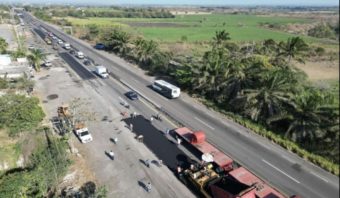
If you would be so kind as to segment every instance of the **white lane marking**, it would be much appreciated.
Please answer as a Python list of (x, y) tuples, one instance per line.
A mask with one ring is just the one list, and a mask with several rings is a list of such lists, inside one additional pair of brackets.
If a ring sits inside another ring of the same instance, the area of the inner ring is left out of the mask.
[(286, 176), (297, 183), (301, 183), (300, 182), (291, 176), (281, 170), (270, 163), (263, 159), (262, 160), (262, 161), (273, 168)]
[(213, 130), (214, 130), (214, 128), (205, 122), (196, 117), (194, 118), (206, 126)]
[(330, 182), (328, 180), (321, 176), (313, 172), (309, 172), (312, 173), (314, 175), (327, 183)]

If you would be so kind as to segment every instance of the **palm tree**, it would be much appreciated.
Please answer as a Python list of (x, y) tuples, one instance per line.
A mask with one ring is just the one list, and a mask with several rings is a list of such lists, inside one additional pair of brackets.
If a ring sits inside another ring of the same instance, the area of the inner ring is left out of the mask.
[(288, 58), (288, 63), (290, 63), (293, 58), (299, 62), (304, 63), (304, 57), (306, 54), (307, 49), (308, 51), (308, 46), (305, 42), (304, 40), (299, 37), (288, 38), (287, 42), (280, 42), (279, 45), (279, 50), (278, 57), (284, 57)]
[(103, 38), (101, 38), (105, 41), (103, 42), (108, 48), (114, 52), (124, 56), (127, 54), (129, 48), (128, 47), (129, 42), (131, 37), (128, 33), (116, 28), (110, 30), (105, 33), (104, 34)]
[(228, 77), (226, 80), (226, 85), (224, 89), (224, 93), (222, 95), (222, 99), (226, 99), (229, 101), (235, 98), (239, 95), (242, 94), (242, 90), (246, 88), (249, 80), (247, 75), (248, 75), (246, 68), (246, 66), (240, 62), (234, 62), (232, 65), (231, 63), (228, 69)]
[(261, 44), (259, 43), (256, 45), (254, 50), (256, 54), (271, 56), (276, 54), (278, 45), (277, 44), (273, 39), (266, 39), (268, 40), (264, 40)]
[(265, 121), (273, 116), (281, 113), (288, 104), (290, 104), (294, 94), (298, 91), (299, 87), (299, 79), (296, 77), (294, 72), (288, 70), (282, 69), (277, 69), (275, 70), (268, 70), (262, 73), (262, 77), (258, 80), (258, 84), (249, 89), (244, 89), (244, 94), (234, 99), (231, 103), (237, 111), (242, 111), (243, 114), (250, 117), (253, 121)]
[(148, 41), (141, 38), (138, 38), (135, 42), (135, 46), (134, 50), (137, 61), (145, 66), (149, 66), (151, 63), (154, 56), (158, 51), (158, 44), (154, 41), (152, 40)]
[(166, 52), (163, 52), (159, 50), (157, 50), (152, 57), (151, 62), (149, 69), (151, 72), (155, 72), (164, 74), (168, 74), (169, 68), (169, 63), (171, 58), (171, 54)]
[(213, 48), (213, 50), (206, 53), (203, 58), (203, 63), (198, 65), (193, 68), (193, 77), (192, 82), (194, 90), (199, 90), (203, 94), (207, 95), (211, 98), (215, 99), (220, 92), (221, 92), (223, 88), (226, 84), (226, 79), (228, 72), (227, 68), (229, 63), (228, 60), (228, 50), (221, 48)]
[(312, 89), (308, 89), (304, 92), (303, 92), (295, 98), (290, 113), (291, 113), (289, 126), (285, 134), (286, 137), (289, 137), (295, 141), (303, 142), (304, 141), (308, 141), (308, 143), (315, 140), (315, 139), (324, 137), (327, 133), (332, 128), (334, 124), (338, 123), (338, 116), (337, 114), (338, 108), (329, 105), (331, 100), (328, 96), (317, 90)]
[(224, 30), (220, 31), (216, 31), (215, 33), (215, 36), (213, 38), (214, 44), (218, 46), (219, 45), (220, 45), (226, 41), (230, 40), (231, 38), (230, 39), (230, 34)]
[(174, 77), (180, 85), (183, 85), (180, 87), (191, 88), (192, 88), (192, 83), (191, 83), (193, 76), (193, 69), (194, 65), (198, 66), (197, 65), (199, 64), (195, 64), (186, 63), (178, 68), (170, 74), (170, 75)]
[(34, 67), (36, 71), (40, 71), (41, 62), (46, 56), (41, 51), (37, 49), (34, 49), (30, 52), (32, 53), (28, 55), (28, 58), (30, 62)]
[(5, 39), (4, 39), (0, 37), (0, 54), (1, 54), (5, 53), (8, 46), (8, 44)]

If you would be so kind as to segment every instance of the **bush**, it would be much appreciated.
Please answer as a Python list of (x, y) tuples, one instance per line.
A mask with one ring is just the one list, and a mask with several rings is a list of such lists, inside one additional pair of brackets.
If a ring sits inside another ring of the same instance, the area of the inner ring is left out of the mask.
[(308, 31), (308, 35), (313, 37), (322, 38), (328, 38), (335, 39), (335, 33), (332, 29), (328, 24), (320, 24), (316, 26)]
[(9, 135), (14, 136), (23, 131), (31, 130), (35, 127), (41, 122), (45, 115), (42, 109), (39, 105), (39, 100), (36, 98), (31, 98), (20, 95), (9, 94), (4, 96), (0, 97), (0, 109), (2, 110), (0, 116), (0, 128), (9, 128)]
[(46, 132), (47, 146), (46, 143), (41, 143), (35, 150), (32, 155), (30, 159), (30, 165), (24, 169), (16, 169), (7, 171), (0, 179), (0, 197), (48, 197), (46, 194), (53, 193), (55, 188), (64, 176), (68, 167), (70, 164), (66, 151), (67, 146), (66, 143), (58, 139), (49, 136), (48, 132)]

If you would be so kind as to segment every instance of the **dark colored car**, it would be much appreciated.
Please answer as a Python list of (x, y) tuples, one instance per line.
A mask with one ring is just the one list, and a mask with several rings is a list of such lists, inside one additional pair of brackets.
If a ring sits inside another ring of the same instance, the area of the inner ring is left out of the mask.
[(83, 64), (87, 66), (93, 65), (92, 64), (92, 62), (88, 59), (84, 59)]
[(74, 50), (70, 50), (69, 53), (73, 55), (77, 52)]
[(105, 48), (105, 45), (101, 43), (97, 43), (95, 46), (95, 49), (102, 50), (106, 49)]
[(138, 94), (137, 93), (133, 91), (130, 91), (125, 94), (130, 100), (137, 100), (138, 98)]

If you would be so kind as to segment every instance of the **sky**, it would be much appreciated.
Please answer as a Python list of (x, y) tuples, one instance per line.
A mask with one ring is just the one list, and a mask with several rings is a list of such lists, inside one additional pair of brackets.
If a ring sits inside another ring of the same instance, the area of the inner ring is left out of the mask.
[(339, 6), (339, 0), (98, 0), (56, 0), (50, 1), (52, 0), (0, 0), (1, 2), (10, 3), (16, 2), (25, 3), (45, 3), (43, 4), (50, 3), (62, 3), (83, 4), (95, 4), (100, 2), (100, 4), (110, 4), (114, 5), (123, 4), (143, 4), (143, 5), (147, 4), (168, 5), (241, 5), (245, 6), (250, 5), (250, 6), (255, 5), (292, 5), (299, 6), (297, 5), (312, 6)]

